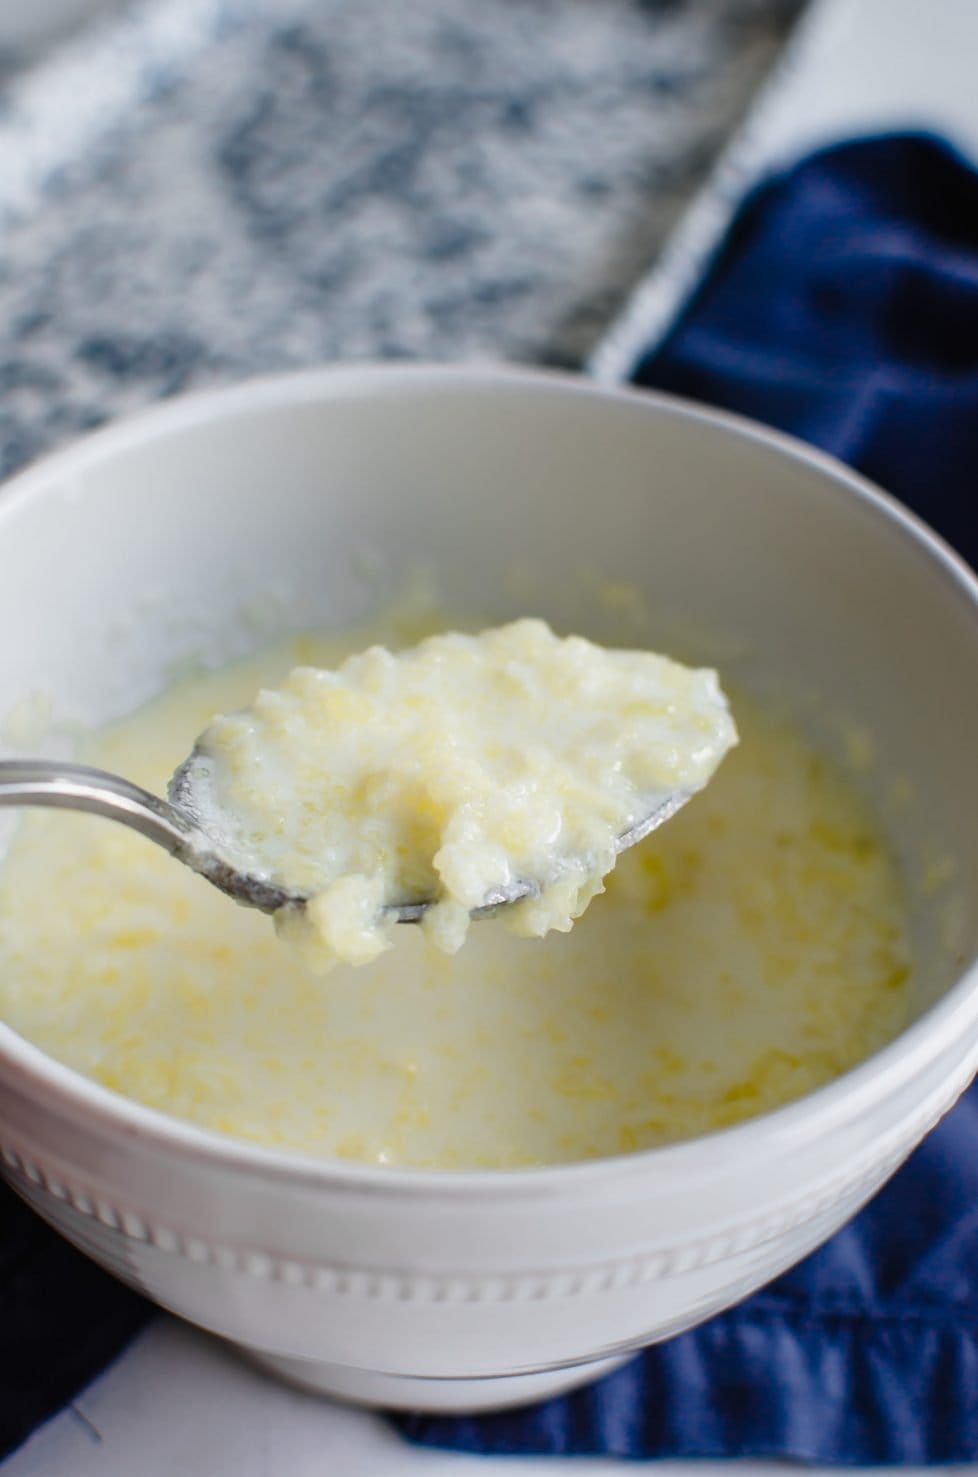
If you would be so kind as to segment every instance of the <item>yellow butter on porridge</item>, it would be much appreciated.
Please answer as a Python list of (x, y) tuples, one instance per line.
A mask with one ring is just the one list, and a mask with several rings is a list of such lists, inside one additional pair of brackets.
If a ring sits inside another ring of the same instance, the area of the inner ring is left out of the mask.
[[(911, 973), (903, 895), (896, 869), (873, 815), (845, 775), (817, 753), (795, 727), (737, 696), (733, 705), (741, 740), (703, 791), (674, 819), (621, 858), (606, 887), (571, 932), (526, 939), (487, 922), (473, 928), (464, 950), (453, 957), (427, 947), (418, 929), (401, 927), (394, 948), (360, 968), (339, 965), (324, 981), (276, 940), (264, 917), (239, 907), (137, 835), (93, 818), (42, 811), (24, 816), (0, 872), (0, 1011), (5, 1022), (54, 1056), (105, 1086), (212, 1131), (326, 1158), (441, 1169), (511, 1168), (584, 1159), (661, 1145), (728, 1125), (787, 1102), (836, 1077), (896, 1036), (908, 1020)], [(335, 666), (345, 654), (334, 638), (303, 638), (233, 668), (186, 678), (145, 708), (93, 736), (81, 757), (158, 790), (214, 712), (239, 709), (260, 686), (276, 687), (294, 665)]]
[(688, 797), (703, 788), (737, 738), (715, 671), (691, 669), (656, 653), (606, 649), (580, 637), (559, 638), (542, 620), (524, 619), (474, 635), (441, 633), (399, 653), (376, 645), (332, 670), (300, 666), (275, 690), (263, 690), (247, 709), (213, 720), (198, 742), (209, 797), (232, 837), (231, 855), (239, 868), (309, 900), (305, 909), (280, 913), (282, 930), (299, 943), (309, 963), (323, 968), (339, 960), (362, 966), (391, 946), (396, 905), (433, 900), (422, 926), (442, 950), (453, 954), (464, 942), (472, 912), (515, 883), (540, 882), (539, 893), (501, 914), (514, 931), (532, 936), (569, 928), (599, 891), (616, 860), (619, 838), (677, 793)]

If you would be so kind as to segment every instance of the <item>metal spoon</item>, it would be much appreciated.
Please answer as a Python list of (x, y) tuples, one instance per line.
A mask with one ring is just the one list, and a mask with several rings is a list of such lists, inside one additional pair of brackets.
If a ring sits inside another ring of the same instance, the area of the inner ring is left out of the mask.
[[(199, 786), (204, 773), (196, 750), (175, 772), (165, 800), (114, 774), (87, 766), (43, 760), (0, 760), (0, 807), (19, 806), (47, 807), (87, 812), (115, 820), (142, 834), (241, 904), (272, 914), (284, 907), (301, 907), (308, 899), (237, 867), (229, 857), (230, 845), (202, 824)], [(676, 791), (659, 801), (648, 814), (622, 834), (617, 843), (618, 853), (639, 841), (676, 813), (690, 796), (686, 791)], [(492, 891), (472, 916), (481, 919), (497, 909), (540, 893), (539, 881), (521, 879)], [(390, 905), (386, 911), (399, 923), (417, 923), (431, 904), (431, 899)]]

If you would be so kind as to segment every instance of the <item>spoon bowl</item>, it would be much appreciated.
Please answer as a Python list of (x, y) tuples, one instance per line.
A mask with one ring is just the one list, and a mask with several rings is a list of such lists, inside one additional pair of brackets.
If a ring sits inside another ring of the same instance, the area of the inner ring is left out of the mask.
[[(303, 908), (309, 899), (233, 863), (233, 837), (225, 815), (208, 797), (207, 760), (196, 748), (174, 773), (165, 800), (124, 778), (91, 766), (39, 759), (0, 760), (0, 808), (13, 806), (67, 809), (98, 815), (128, 826), (158, 845), (240, 904), (271, 914), (287, 908)], [(617, 853), (638, 842), (677, 812), (690, 796), (684, 791), (675, 791), (658, 804), (618, 838)], [(482, 920), (502, 908), (539, 894), (539, 880), (520, 879), (492, 890), (471, 917)], [(397, 923), (419, 923), (434, 900), (422, 899), (388, 905), (384, 912)]]

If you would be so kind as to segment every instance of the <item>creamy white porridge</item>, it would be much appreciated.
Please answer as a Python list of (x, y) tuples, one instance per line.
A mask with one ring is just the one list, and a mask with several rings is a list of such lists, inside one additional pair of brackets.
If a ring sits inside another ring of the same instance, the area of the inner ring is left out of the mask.
[(302, 910), (282, 914), (283, 930), (301, 946), (309, 964), (324, 970), (338, 960), (363, 965), (391, 946), (397, 924), (390, 911), (399, 904), (432, 900), (422, 924), (433, 943), (452, 954), (464, 943), (472, 913), (501, 888), (533, 882), (539, 891), (500, 913), (501, 923), (527, 936), (568, 930), (598, 892), (615, 862), (620, 837), (663, 805), (702, 790), (737, 737), (715, 671), (694, 670), (652, 652), (604, 648), (579, 637), (558, 638), (541, 620), (525, 619), (476, 634), (442, 633), (396, 653), (378, 644), (332, 668), (297, 667), (279, 688), (262, 690), (246, 709), (213, 719), (197, 744), (204, 823), (216, 811), (240, 869), (310, 900)]
[[(910, 962), (901, 889), (883, 835), (851, 783), (787, 723), (736, 697), (732, 706), (742, 741), (681, 813), (618, 861), (606, 888), (570, 932), (522, 938), (489, 922), (474, 925), (462, 951), (451, 957), (430, 947), (417, 928), (398, 927), (394, 947), (363, 967), (338, 966), (324, 979), (277, 939), (267, 918), (239, 907), (140, 837), (95, 818), (43, 811), (26, 815), (0, 873), (0, 1008), (7, 1023), (56, 1057), (112, 1089), (218, 1132), (321, 1156), (441, 1168), (525, 1166), (612, 1154), (685, 1138), (770, 1109), (831, 1079), (891, 1039), (907, 1021)], [(332, 666), (345, 655), (335, 638), (294, 640), (246, 664), (184, 679), (152, 704), (91, 738), (80, 756), (159, 790), (214, 712), (238, 710), (297, 666)]]

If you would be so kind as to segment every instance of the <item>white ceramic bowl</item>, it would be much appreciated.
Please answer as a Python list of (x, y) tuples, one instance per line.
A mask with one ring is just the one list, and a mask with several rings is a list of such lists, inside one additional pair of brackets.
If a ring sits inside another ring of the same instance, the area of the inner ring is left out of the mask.
[[(564, 626), (581, 624), (588, 592), (606, 575), (644, 591), (663, 642), (680, 633), (731, 675), (786, 693), (828, 739), (835, 709), (878, 733), (881, 774), (910, 776), (920, 798), (894, 826), (906, 866), (936, 837), (970, 897), (978, 877), (973, 758), (978, 752), (978, 593), (972, 576), (919, 524), (857, 477), (808, 449), (748, 424), (668, 399), (525, 372), (390, 368), (317, 371), (172, 403), (91, 438), (17, 477), (0, 500), (0, 713), (32, 689), (52, 693), (58, 711), (97, 720), (126, 710), (162, 684), (166, 670), (187, 655), (226, 656), (286, 628), (352, 619), (403, 572), (428, 562), (449, 604), (494, 618), (532, 610)], [(815, 1247), (871, 1195), (961, 1092), (978, 1064), (978, 978), (964, 969), (975, 953), (978, 916), (966, 917), (957, 957), (948, 954), (935, 902), (918, 910), (918, 1019), (889, 1047), (833, 1084), (778, 1112), (693, 1142), (593, 1163), (522, 1172), (426, 1173), (316, 1162), (212, 1136), (96, 1087), (0, 1026), (0, 1140), (6, 1177), (66, 1237), (164, 1306), (236, 1342), (294, 1380), (362, 1400), (440, 1409), (498, 1406), (574, 1385), (636, 1347), (679, 1331), (734, 1302)]]

